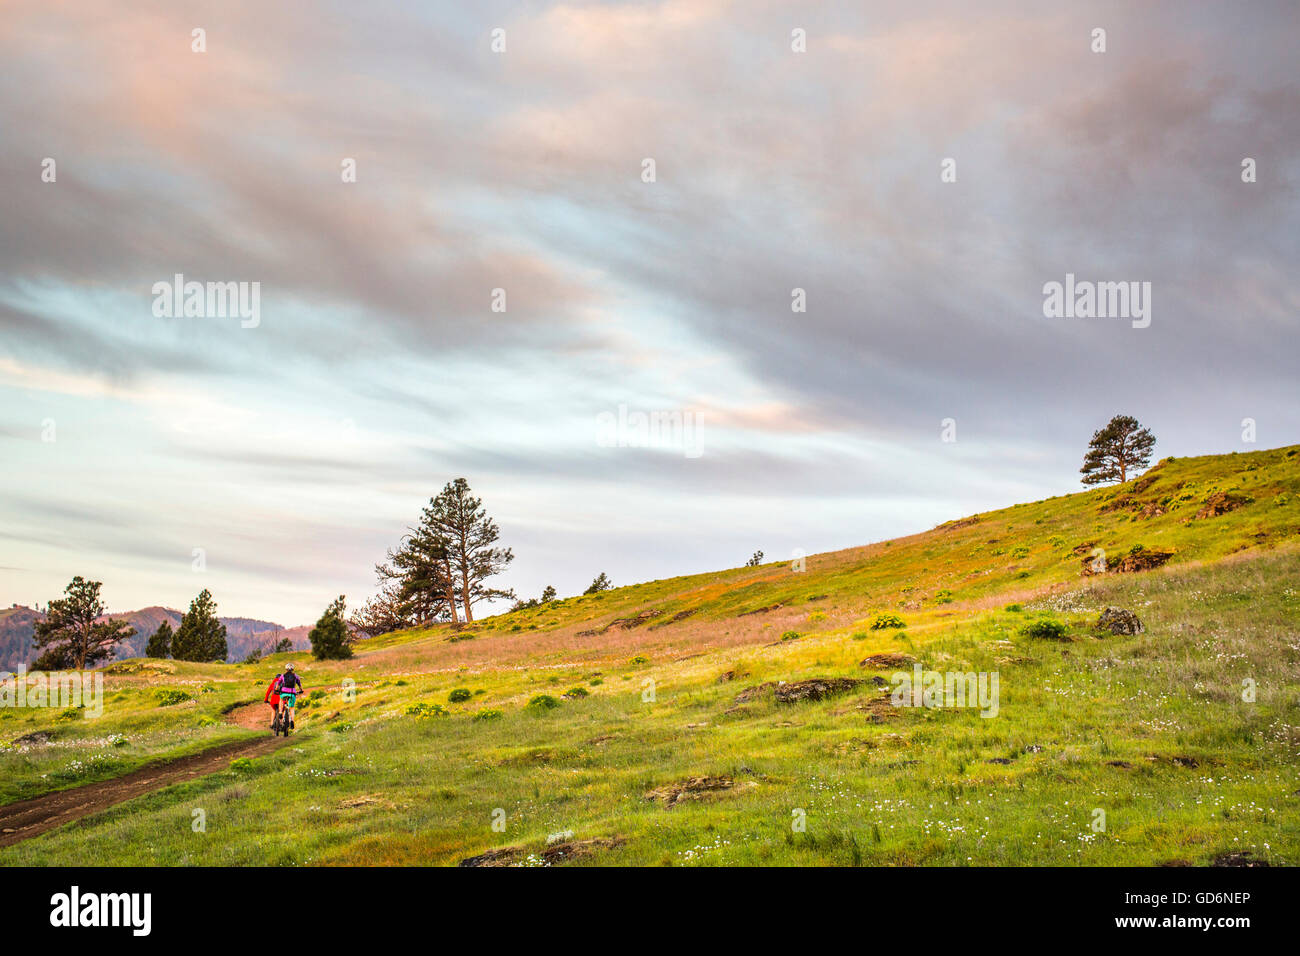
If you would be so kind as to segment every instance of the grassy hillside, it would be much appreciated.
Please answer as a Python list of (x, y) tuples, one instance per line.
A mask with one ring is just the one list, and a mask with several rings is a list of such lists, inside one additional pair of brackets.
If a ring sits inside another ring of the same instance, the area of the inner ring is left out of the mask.
[[(1300, 448), (1165, 461), (1132, 483), (972, 516), (908, 538), (808, 558), (801, 573), (786, 563), (657, 581), (493, 618), (466, 629), (430, 628), (364, 642), (355, 661), (319, 664), (297, 655), (312, 695), (292, 746), (0, 851), (5, 863), (450, 863), (491, 852), (507, 863), (1048, 864), (1207, 863), (1245, 853), (1277, 863), (1300, 862), (1300, 817), (1294, 768), (1300, 745)], [(121, 773), (151, 757), (245, 733), (222, 716), (236, 702), (258, 698), (277, 661), (225, 666), (127, 662), (110, 666), (105, 716), (93, 721), (43, 711), (0, 709), (0, 801)], [(892, 707), (887, 685), (914, 660), (927, 670), (996, 673), (1001, 687), (997, 717), (975, 709)], [(1135, 610), (1147, 628), (1137, 636), (1102, 635), (1092, 624), (1108, 604)], [(807, 679), (858, 680), (819, 699), (784, 702), (792, 687)], [(208, 833), (191, 832), (191, 810), (206, 809)], [(1097, 573), (1097, 548), (1108, 566), (1151, 569)], [(189, 699), (163, 706), (167, 690), (182, 690)]]

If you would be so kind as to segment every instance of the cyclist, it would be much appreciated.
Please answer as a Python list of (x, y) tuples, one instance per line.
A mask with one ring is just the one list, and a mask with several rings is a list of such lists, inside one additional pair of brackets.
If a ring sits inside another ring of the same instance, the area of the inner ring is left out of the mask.
[(304, 692), (305, 688), (301, 680), (295, 672), (292, 662), (285, 664), (284, 672), (275, 679), (278, 683), (277, 691), (279, 698), (281, 717), (282, 721), (287, 718), (289, 728), (294, 729), (294, 713), (296, 702), (296, 696)]
[(276, 730), (276, 725), (274, 719), (280, 708), (280, 700), (279, 691), (281, 684), (281, 675), (276, 675), (270, 683), (264, 696), (264, 702), (268, 703), (272, 709), (273, 721), (271, 725), (272, 730)]

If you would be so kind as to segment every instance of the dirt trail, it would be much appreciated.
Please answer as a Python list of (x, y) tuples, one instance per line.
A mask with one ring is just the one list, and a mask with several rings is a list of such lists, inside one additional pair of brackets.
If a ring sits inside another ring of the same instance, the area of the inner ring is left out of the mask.
[(261, 702), (235, 707), (227, 716), (227, 720), (239, 726), (263, 731), (268, 736), (230, 742), (184, 757), (158, 761), (117, 778), (51, 793), (0, 807), (0, 847), (11, 845), (72, 821), (88, 816), (138, 796), (227, 768), (232, 760), (244, 756), (256, 756), (269, 752), (291, 739), (269, 736), (269, 708)]

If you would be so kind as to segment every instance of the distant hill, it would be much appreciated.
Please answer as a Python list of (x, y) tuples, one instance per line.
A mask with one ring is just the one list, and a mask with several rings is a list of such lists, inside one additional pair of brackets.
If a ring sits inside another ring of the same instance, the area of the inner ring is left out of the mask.
[[(254, 649), (269, 649), (281, 639), (288, 638), (296, 651), (310, 647), (307, 636), (310, 630), (308, 626), (285, 628), (277, 623), (239, 617), (220, 617), (227, 629), (228, 660), (237, 661), (244, 659)], [(0, 611), (0, 670), (13, 670), (20, 664), (30, 664), (38, 654), (32, 644), (36, 624), (44, 618), (44, 614), (27, 607), (17, 606)], [(182, 620), (182, 612), (157, 605), (134, 611), (109, 614), (111, 618), (125, 620), (136, 630), (136, 634), (119, 645), (115, 659), (143, 655), (148, 639), (166, 619), (175, 630)]]
[(32, 638), (35, 626), (42, 616), (31, 608), (17, 606), (0, 611), (0, 670), (13, 671), (17, 665), (32, 660), (34, 656), (31, 652)]

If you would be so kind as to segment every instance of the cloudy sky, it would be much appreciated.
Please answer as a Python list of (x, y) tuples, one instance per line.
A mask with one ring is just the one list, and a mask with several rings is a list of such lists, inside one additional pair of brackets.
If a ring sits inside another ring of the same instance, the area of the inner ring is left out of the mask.
[[(103, 580), (111, 610), (185, 602), (209, 586), (223, 613), (308, 623), (340, 592), (356, 604), (373, 590), (372, 566), (449, 478), (467, 476), (518, 555), (504, 582), (528, 597), (548, 584), (575, 594), (603, 569), (619, 584), (740, 564), (758, 547), (774, 559), (862, 544), (981, 510), (1079, 489), (1077, 470), (1089, 435), (1118, 411), (1136, 415), (1158, 435), (1157, 456), (1244, 450), (1300, 442), (1296, 341), (1300, 298), (1300, 89), (1294, 60), (1300, 10), (1294, 3), (876, 3), (675, 2), (407, 4), (7, 0), (0, 31), (0, 603), (45, 603), (77, 573)], [(1151, 282), (1151, 320), (1044, 317), (1044, 285), (1070, 273), (1082, 280)], [(154, 287), (178, 274), (193, 282), (260, 283), (256, 328), (230, 315), (156, 315)], [(681, 413), (695, 434), (638, 448), (641, 432), (606, 427), (624, 413)], [(1242, 442), (1242, 419), (1257, 421), (1258, 445)]]

